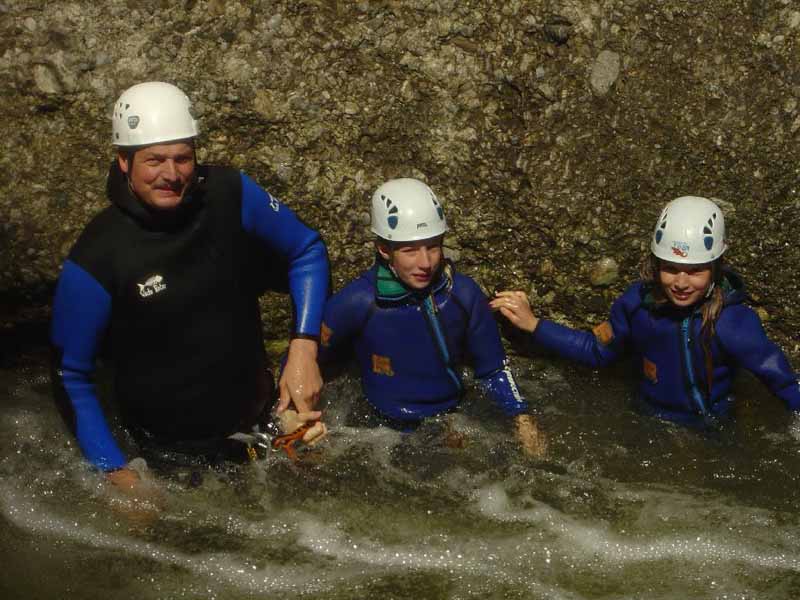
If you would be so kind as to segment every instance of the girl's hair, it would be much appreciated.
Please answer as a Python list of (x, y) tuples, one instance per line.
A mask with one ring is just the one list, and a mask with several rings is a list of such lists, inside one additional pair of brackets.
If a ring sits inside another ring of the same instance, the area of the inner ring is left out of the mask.
[[(723, 258), (721, 257), (711, 263), (712, 273), (712, 281), (714, 288), (710, 296), (704, 300), (701, 310), (702, 316), (702, 330), (707, 342), (715, 334), (715, 324), (722, 310), (724, 302), (724, 293), (722, 289), (723, 273)], [(670, 302), (664, 292), (659, 280), (660, 259), (649, 252), (644, 258), (640, 266), (640, 277), (651, 292), (655, 301), (659, 305)]]

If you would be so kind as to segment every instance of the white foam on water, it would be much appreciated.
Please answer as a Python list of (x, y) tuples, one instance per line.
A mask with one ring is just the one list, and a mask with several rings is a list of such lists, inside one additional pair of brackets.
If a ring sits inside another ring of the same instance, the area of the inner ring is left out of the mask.
[(538, 598), (564, 600), (581, 597), (565, 590), (534, 581), (533, 574), (507, 570), (506, 565), (497, 560), (497, 554), (490, 551), (482, 541), (465, 539), (451, 540), (443, 535), (439, 547), (430, 539), (420, 540), (419, 545), (388, 545), (366, 538), (349, 535), (326, 523), (312, 519), (298, 521), (299, 531), (298, 543), (308, 548), (317, 554), (334, 558), (340, 563), (351, 563), (367, 565), (390, 572), (401, 573), (409, 571), (441, 572), (451, 577), (467, 576), (471, 578), (482, 578), (487, 582), (516, 583), (523, 586)]
[(529, 499), (536, 507), (529, 509), (514, 509), (502, 484), (494, 484), (475, 491), (474, 498), (478, 511), (483, 515), (502, 522), (517, 522), (534, 524), (555, 535), (566, 552), (583, 554), (585, 559), (600, 559), (611, 564), (620, 564), (675, 559), (707, 563), (729, 563), (800, 572), (800, 556), (797, 551), (778, 554), (767, 548), (758, 548), (749, 541), (751, 537), (731, 535), (737, 539), (725, 540), (716, 535), (710, 535), (707, 529), (697, 536), (666, 536), (647, 540), (629, 539), (611, 531), (607, 528), (582, 522), (559, 511), (540, 501)]
[(258, 566), (255, 561), (245, 560), (223, 553), (188, 554), (131, 537), (107, 533), (78, 520), (55, 516), (11, 487), (2, 483), (0, 487), (0, 512), (13, 524), (23, 530), (36, 534), (50, 536), (61, 542), (69, 541), (93, 548), (125, 553), (129, 556), (152, 560), (157, 563), (181, 568), (192, 575), (192, 587), (197, 585), (196, 576), (202, 576), (209, 581), (233, 586), (239, 589), (252, 592), (309, 591), (326, 589), (331, 586), (320, 578), (310, 576), (308, 567), (288, 567), (281, 565)]

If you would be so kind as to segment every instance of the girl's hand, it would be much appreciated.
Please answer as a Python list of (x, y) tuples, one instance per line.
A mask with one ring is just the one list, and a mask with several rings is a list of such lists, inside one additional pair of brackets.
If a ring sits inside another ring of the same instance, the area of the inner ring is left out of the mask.
[(496, 293), (496, 297), (489, 302), (490, 306), (493, 310), (498, 311), (514, 325), (518, 328), (533, 334), (540, 320), (533, 314), (526, 293), (519, 291), (501, 291)]

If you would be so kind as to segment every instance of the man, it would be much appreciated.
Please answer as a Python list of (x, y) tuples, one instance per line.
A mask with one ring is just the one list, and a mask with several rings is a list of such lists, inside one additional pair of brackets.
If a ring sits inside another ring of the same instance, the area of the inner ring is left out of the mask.
[(472, 279), (456, 272), (451, 264), (444, 260), (442, 245), (447, 225), (441, 204), (431, 189), (421, 181), (404, 178), (389, 181), (380, 186), (372, 197), (371, 228), (376, 237), (377, 256), (375, 265), (333, 296), (326, 305), (322, 330), (320, 360), (326, 362), (347, 345), (353, 345), (360, 370), (364, 393), (385, 424), (403, 430), (411, 429), (427, 417), (449, 412), (456, 407), (462, 395), (463, 385), (456, 366), (468, 358), (479, 381), (502, 410), (515, 419), (516, 434), (526, 451), (532, 454), (541, 453), (544, 443), (508, 368), (500, 337), (486, 298)]
[(322, 383), (316, 359), (318, 334), (330, 276), (326, 250), (317, 233), (300, 222), (294, 214), (245, 175), (231, 169), (196, 164), (195, 139), (199, 132), (187, 95), (170, 83), (150, 82), (129, 87), (115, 104), (112, 119), (113, 143), (118, 152), (108, 174), (107, 191), (111, 204), (88, 224), (65, 262), (55, 295), (51, 336), (54, 353), (54, 379), (63, 409), (86, 458), (122, 488), (135, 487), (138, 477), (115, 440), (98, 401), (93, 381), (96, 357), (106, 337), (114, 366), (115, 398), (126, 426), (142, 444), (207, 450), (231, 434), (250, 429), (269, 406), (272, 384), (266, 371), (258, 297), (266, 288), (278, 288), (287, 279), (295, 310), (294, 331), (280, 385), (279, 412), (292, 402), (306, 421), (321, 416), (314, 409)]

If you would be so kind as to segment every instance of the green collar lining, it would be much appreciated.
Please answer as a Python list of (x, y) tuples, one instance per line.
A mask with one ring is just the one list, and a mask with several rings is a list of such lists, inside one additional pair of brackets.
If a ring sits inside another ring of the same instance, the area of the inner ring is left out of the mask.
[(381, 261), (377, 261), (376, 284), (376, 289), (377, 297), (384, 300), (395, 301), (403, 299), (412, 296), (419, 296), (420, 293), (436, 293), (449, 284), (453, 280), (452, 267), (447, 261), (443, 266), (436, 281), (430, 286), (424, 290), (413, 290), (403, 284), (389, 267)]

